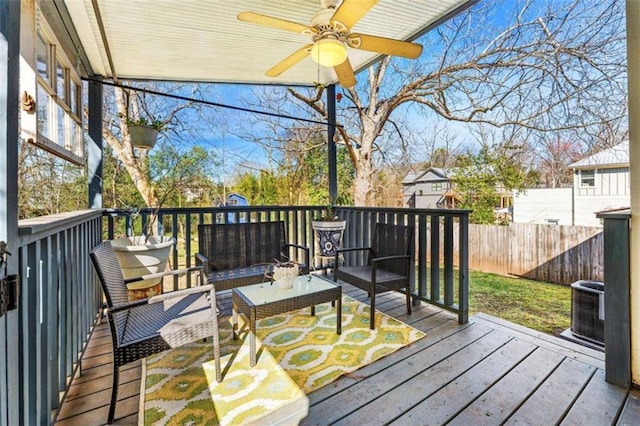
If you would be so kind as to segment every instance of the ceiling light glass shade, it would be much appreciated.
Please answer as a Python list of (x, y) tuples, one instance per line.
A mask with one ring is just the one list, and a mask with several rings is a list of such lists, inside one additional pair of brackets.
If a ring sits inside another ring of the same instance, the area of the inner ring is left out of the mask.
[(312, 47), (310, 55), (315, 62), (323, 66), (332, 67), (343, 63), (347, 58), (347, 50), (345, 44), (339, 41), (332, 39), (323, 39), (317, 41)]

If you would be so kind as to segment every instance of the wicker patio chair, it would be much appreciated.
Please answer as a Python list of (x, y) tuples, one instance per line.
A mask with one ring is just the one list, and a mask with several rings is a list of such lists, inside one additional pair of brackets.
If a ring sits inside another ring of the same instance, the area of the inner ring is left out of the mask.
[[(221, 341), (218, 330), (218, 317), (216, 313), (216, 298), (215, 289), (212, 284), (205, 285), (201, 267), (197, 267), (147, 275), (138, 278), (124, 279), (116, 257), (109, 242), (105, 241), (91, 251), (90, 256), (106, 297), (108, 317), (113, 345), (113, 380), (112, 393), (107, 423), (113, 423), (117, 398), (119, 368), (126, 364), (159, 352), (213, 336), (213, 346), (217, 381), (221, 382), (220, 349)], [(196, 272), (200, 275), (199, 286), (165, 293), (145, 299), (129, 302), (126, 284), (138, 280), (185, 273)], [(229, 333), (228, 340), (233, 336)]]
[(196, 255), (196, 263), (203, 266), (209, 283), (214, 283), (218, 291), (264, 282), (266, 269), (274, 263), (274, 259), (281, 260), (295, 260), (299, 262), (302, 274), (307, 274), (309, 270), (309, 248), (301, 245), (288, 243), (286, 238), (285, 225), (284, 221), (273, 221), (269, 222), (257, 222), (214, 224), (198, 224), (198, 237), (199, 251)]
[[(410, 268), (413, 264), (411, 257), (414, 230), (413, 226), (394, 225), (377, 223), (374, 232), (370, 247), (359, 247), (339, 249), (336, 254), (334, 274), (334, 281), (340, 279), (368, 292), (371, 298), (370, 311), (370, 328), (375, 329), (375, 298), (376, 294), (394, 290), (405, 289), (406, 297), (407, 313), (411, 314)], [(349, 258), (355, 256), (345, 256), (345, 265), (341, 266), (338, 261), (338, 255), (359, 251), (366, 251), (366, 263), (362, 265), (353, 265), (349, 264)]]

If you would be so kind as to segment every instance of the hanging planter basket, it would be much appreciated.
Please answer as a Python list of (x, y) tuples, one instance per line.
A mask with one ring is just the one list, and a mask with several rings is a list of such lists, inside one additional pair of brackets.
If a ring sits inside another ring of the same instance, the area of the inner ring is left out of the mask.
[(135, 148), (148, 150), (153, 148), (155, 146), (159, 132), (159, 130), (152, 126), (141, 124), (130, 124), (129, 126), (131, 142), (132, 146)]

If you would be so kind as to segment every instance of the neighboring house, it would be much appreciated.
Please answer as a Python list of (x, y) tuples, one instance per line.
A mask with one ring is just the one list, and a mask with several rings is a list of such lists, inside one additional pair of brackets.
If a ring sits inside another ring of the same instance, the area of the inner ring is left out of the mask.
[[(235, 193), (231, 193), (226, 196), (226, 200), (223, 204), (220, 199), (216, 203), (216, 207), (235, 206), (250, 206), (247, 198), (239, 194)], [(236, 216), (240, 216), (239, 217), (238, 223), (243, 223), (247, 221), (246, 213), (235, 213), (231, 212), (227, 214), (227, 223), (236, 223)], [(223, 217), (220, 212), (217, 217), (217, 222), (222, 222)]]
[(515, 194), (513, 222), (530, 223), (553, 223), (563, 225), (601, 226), (601, 222), (596, 216), (597, 212), (619, 209), (630, 206), (629, 164), (628, 140), (617, 145), (576, 162), (568, 166), (574, 170), (573, 188), (545, 189), (529, 189), (521, 194)]
[(226, 200), (226, 204), (224, 205), (231, 206), (248, 206), (249, 204), (247, 198), (239, 194), (235, 193), (231, 193), (227, 195)]
[[(431, 167), (423, 172), (411, 172), (407, 174), (403, 180), (403, 200), (405, 206), (413, 208), (455, 208), (459, 207), (460, 197), (456, 194), (454, 186), (450, 176), (452, 171), (444, 169)], [(501, 185), (495, 188), (500, 198), (499, 204), (496, 207), (496, 213), (503, 213), (508, 215), (510, 207), (512, 203), (512, 191), (506, 191)]]
[(407, 174), (403, 180), (403, 197), (404, 205), (413, 208), (454, 208), (457, 201), (455, 194), (452, 189), (452, 182), (445, 169), (431, 167), (423, 172), (411, 172)]

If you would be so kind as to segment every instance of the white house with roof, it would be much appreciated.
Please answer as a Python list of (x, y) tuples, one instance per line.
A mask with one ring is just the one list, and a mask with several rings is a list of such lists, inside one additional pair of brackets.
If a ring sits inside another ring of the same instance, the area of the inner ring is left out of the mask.
[(569, 188), (562, 188), (528, 189), (523, 193), (514, 194), (513, 221), (523, 223), (550, 223), (564, 225), (601, 226), (601, 222), (596, 216), (597, 212), (624, 208), (630, 206), (629, 153), (629, 143), (626, 141), (569, 165), (574, 171), (573, 187)]

